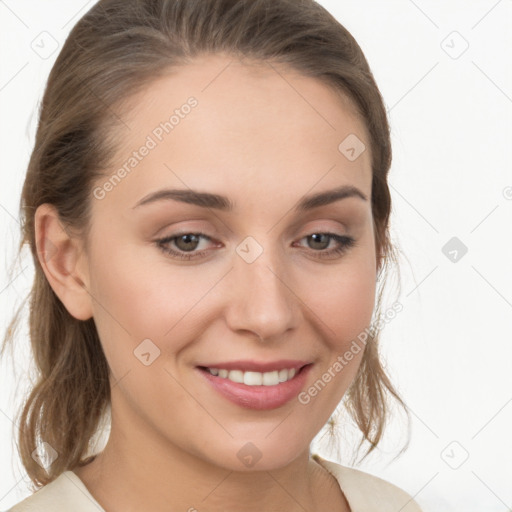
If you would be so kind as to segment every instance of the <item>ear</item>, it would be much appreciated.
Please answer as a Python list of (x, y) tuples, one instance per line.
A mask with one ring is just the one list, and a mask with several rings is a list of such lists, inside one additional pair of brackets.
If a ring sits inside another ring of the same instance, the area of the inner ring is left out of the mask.
[(92, 317), (92, 298), (89, 292), (89, 279), (85, 257), (81, 249), (82, 245), (78, 239), (69, 235), (61, 223), (58, 213), (54, 206), (46, 203), (37, 208), (34, 221), (35, 236), (38, 259), (41, 266), (51, 287), (71, 315), (75, 318), (81, 320), (86, 320)]

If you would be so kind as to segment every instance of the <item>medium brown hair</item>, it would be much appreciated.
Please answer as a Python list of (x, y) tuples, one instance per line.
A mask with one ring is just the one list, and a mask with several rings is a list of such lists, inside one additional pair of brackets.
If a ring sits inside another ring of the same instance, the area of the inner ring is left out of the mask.
[[(17, 437), (21, 461), (36, 488), (47, 484), (60, 474), (87, 462), (86, 455), (110, 405), (109, 369), (93, 319), (82, 321), (71, 316), (48, 283), (38, 258), (34, 228), (34, 211), (43, 203), (54, 205), (65, 228), (86, 239), (91, 226), (90, 209), (93, 184), (107, 167), (117, 145), (115, 134), (122, 130), (122, 104), (171, 69), (190, 62), (196, 56), (220, 53), (261, 62), (281, 64), (322, 82), (348, 99), (363, 120), (370, 139), (372, 174), (371, 202), (379, 267), (378, 282), (383, 286), (390, 261), (396, 262), (388, 230), (391, 202), (387, 179), (391, 163), (390, 131), (383, 100), (361, 49), (350, 33), (322, 7), (312, 0), (100, 0), (79, 21), (69, 35), (50, 73), (40, 109), (35, 142), (23, 187), (20, 205), (21, 235), (18, 258), (24, 245), (29, 244), (35, 267), (34, 283), (28, 296), (30, 341), (38, 376), (20, 410)], [(360, 448), (365, 440), (371, 443), (365, 456), (374, 449), (382, 436), (389, 410), (386, 398), (390, 394), (405, 411), (405, 405), (386, 375), (378, 355), (378, 331), (374, 331), (368, 340), (357, 375), (344, 397), (344, 406), (362, 433)], [(57, 458), (46, 471), (30, 455), (43, 440), (58, 452)], [(13, 341), (21, 306), (9, 325), (2, 348)], [(380, 313), (383, 287), (380, 286), (375, 311)]]

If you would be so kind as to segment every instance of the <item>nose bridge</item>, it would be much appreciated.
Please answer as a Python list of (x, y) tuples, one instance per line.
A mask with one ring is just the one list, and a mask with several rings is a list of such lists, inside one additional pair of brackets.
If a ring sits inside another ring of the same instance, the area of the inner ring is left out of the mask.
[(247, 237), (236, 249), (235, 268), (232, 276), (233, 298), (229, 306), (228, 321), (233, 330), (250, 330), (265, 339), (276, 337), (284, 333), (289, 329), (297, 326), (300, 312), (297, 298), (292, 294), (293, 284), (288, 282), (290, 273), (286, 271), (279, 250), (264, 246), (251, 237)]

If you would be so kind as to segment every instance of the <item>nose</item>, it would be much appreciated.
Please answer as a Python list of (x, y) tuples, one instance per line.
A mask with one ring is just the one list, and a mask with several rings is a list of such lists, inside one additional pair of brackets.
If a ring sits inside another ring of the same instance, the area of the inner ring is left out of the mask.
[(248, 331), (259, 336), (264, 342), (282, 339), (285, 334), (299, 325), (301, 318), (300, 300), (295, 293), (290, 271), (278, 256), (272, 255), (270, 250), (264, 250), (260, 256), (250, 264), (239, 256), (235, 257), (234, 269), (231, 273), (229, 286), (231, 289), (230, 300), (227, 306), (226, 319), (229, 326), (232, 330), (238, 332)]

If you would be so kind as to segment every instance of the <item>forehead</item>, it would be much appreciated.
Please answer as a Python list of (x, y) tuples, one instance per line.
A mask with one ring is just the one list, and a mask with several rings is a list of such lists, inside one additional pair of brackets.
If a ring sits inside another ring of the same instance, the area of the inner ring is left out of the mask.
[[(352, 184), (363, 190), (367, 197), (371, 195), (371, 157), (367, 130), (351, 101), (323, 82), (276, 63), (241, 61), (235, 57), (216, 55), (197, 58), (189, 64), (175, 68), (117, 107), (126, 126), (119, 128), (118, 151), (108, 172), (115, 173), (124, 166), (123, 181), (109, 195), (109, 199), (132, 205), (145, 193), (166, 186), (178, 186), (224, 193), (228, 188), (246, 196), (250, 191), (272, 197), (273, 191), (282, 198), (284, 190), (295, 195), (303, 195), (318, 183), (319, 189), (342, 184)], [(355, 159), (347, 158), (346, 147), (355, 141), (360, 155)], [(144, 157), (133, 156), (146, 145)]]

